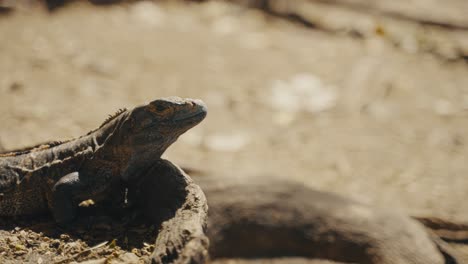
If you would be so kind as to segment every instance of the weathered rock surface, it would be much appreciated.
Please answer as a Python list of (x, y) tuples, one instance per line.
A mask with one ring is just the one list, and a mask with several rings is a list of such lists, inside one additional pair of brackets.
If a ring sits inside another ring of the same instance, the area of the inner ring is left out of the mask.
[[(458, 254), (442, 241), (432, 236), (420, 223), (405, 215), (392, 210), (377, 208), (348, 199), (335, 194), (317, 191), (292, 182), (270, 178), (248, 178), (201, 176), (194, 179), (201, 186), (207, 196), (210, 208), (209, 215), (208, 236), (210, 240), (210, 255), (214, 258), (274, 258), (292, 256), (357, 263), (463, 263)], [(442, 254), (452, 254), (446, 260)]]
[(207, 201), (201, 189), (179, 168), (170, 162), (163, 159), (151, 169), (143, 180), (137, 184), (136, 193), (129, 192), (129, 197), (134, 196), (136, 202), (150, 220), (157, 222), (164, 220), (155, 242), (155, 249), (151, 256), (151, 263), (203, 263), (207, 261), (208, 257), (208, 239), (205, 235), (204, 230), (206, 226), (207, 214)]

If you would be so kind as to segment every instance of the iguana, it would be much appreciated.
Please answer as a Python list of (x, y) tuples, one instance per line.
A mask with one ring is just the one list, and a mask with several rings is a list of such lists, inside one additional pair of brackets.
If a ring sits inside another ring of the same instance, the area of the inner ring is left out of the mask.
[(202, 121), (207, 114), (207, 109), (204, 103), (200, 100), (171, 97), (156, 100), (129, 110), (123, 109), (111, 116), (98, 128), (78, 138), (60, 142), (52, 142), (6, 153), (0, 154), (0, 216), (14, 216), (35, 214), (51, 210), (53, 216), (57, 223), (64, 224), (71, 222), (75, 218), (78, 205), (81, 201), (89, 199), (96, 201), (102, 200), (118, 186), (126, 183), (135, 181), (158, 160), (166, 149), (182, 134)]

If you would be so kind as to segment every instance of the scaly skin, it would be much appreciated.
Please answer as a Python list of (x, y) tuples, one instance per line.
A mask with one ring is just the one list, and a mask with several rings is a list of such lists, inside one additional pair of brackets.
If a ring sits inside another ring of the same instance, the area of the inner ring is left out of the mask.
[(46, 212), (51, 210), (56, 221), (61, 224), (69, 223), (75, 218), (78, 205), (82, 200), (91, 199), (96, 202), (101, 201), (110, 194), (114, 186), (121, 186), (135, 181), (160, 158), (164, 151), (182, 134), (203, 120), (207, 113), (206, 107), (202, 101), (172, 97), (156, 100), (129, 110), (122, 110), (108, 119), (98, 128), (81, 137), (63, 142), (54, 142), (8, 153), (0, 154), (0, 216), (7, 216), (27, 215)]

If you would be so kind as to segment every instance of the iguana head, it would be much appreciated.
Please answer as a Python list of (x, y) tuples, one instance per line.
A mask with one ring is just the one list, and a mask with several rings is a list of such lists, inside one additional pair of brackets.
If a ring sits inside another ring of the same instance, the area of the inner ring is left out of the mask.
[(206, 106), (201, 100), (193, 99), (184, 99), (176, 97), (170, 97), (155, 100), (149, 103), (134, 108), (126, 112), (122, 117), (120, 125), (116, 127), (110, 144), (118, 146), (116, 151), (119, 156), (124, 156), (128, 158), (127, 166), (124, 166), (122, 174), (126, 174), (135, 169), (132, 167), (144, 167), (159, 158), (168, 147), (182, 134), (202, 121), (207, 116), (207, 110)]
[(202, 121), (205, 117), (207, 113), (207, 109), (205, 105), (201, 100), (191, 99), (184, 99), (176, 97), (169, 97), (155, 100), (147, 104), (140, 106), (134, 108), (126, 120), (130, 145), (137, 151), (149, 151), (156, 155), (161, 155), (166, 149), (171, 144), (182, 134)]

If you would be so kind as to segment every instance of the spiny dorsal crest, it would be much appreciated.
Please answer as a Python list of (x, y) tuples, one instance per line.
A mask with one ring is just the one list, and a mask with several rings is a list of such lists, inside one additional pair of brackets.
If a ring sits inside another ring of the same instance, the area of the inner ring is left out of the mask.
[[(71, 141), (75, 139), (68, 139), (70, 140), (59, 141), (55, 141), (47, 142), (28, 147), (12, 150), (8, 151), (4, 153), (0, 153), (0, 157), (8, 157), (17, 156), (29, 153), (36, 151), (47, 149), (48, 149)], [(127, 110), (126, 108), (122, 108), (112, 115), (109, 115), (107, 119), (96, 129), (89, 132), (85, 135), (88, 135), (103, 127), (105, 125), (114, 119)]]
[(126, 108), (120, 108), (117, 112), (113, 114), (108, 116), (104, 122), (100, 125), (98, 129), (109, 123), (111, 121), (127, 110)]

